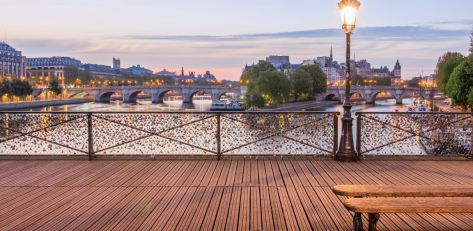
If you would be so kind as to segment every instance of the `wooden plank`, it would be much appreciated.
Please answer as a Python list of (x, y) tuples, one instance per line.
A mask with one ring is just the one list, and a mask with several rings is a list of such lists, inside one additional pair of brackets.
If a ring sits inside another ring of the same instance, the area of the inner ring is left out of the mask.
[(266, 187), (261, 187), (259, 188), (260, 192), (260, 196), (261, 200), (260, 199), (261, 207), (261, 211), (262, 229), (259, 230), (275, 230), (275, 227), (272, 212), (273, 214), (273, 209), (271, 206), (271, 201), (268, 188)]
[(473, 213), (473, 198), (350, 198), (343, 203), (347, 209), (354, 212), (371, 213), (414, 213)]
[(241, 189), (242, 191), (241, 187), (233, 187), (232, 190), (230, 203), (229, 207), (228, 218), (226, 219), (225, 230), (237, 230), (238, 226), (240, 211)]
[[(213, 192), (212, 196), (206, 196), (210, 194), (207, 193), (204, 201), (208, 201), (208, 203), (203, 202), (204, 204), (208, 204), (207, 209), (204, 215), (200, 217), (201, 216), (195, 216), (191, 226), (196, 228), (200, 227), (200, 230), (210, 230), (214, 229), (219, 230), (218, 228), (223, 226), (224, 229), (225, 222), (224, 218), (220, 213), (228, 214), (228, 206), (227, 209), (224, 208), (226, 205), (220, 203), (223, 202), (224, 187), (213, 187), (208, 190), (212, 190)], [(217, 218), (218, 215), (221, 218)], [(217, 220), (219, 221), (217, 225)], [(227, 189), (231, 190), (230, 188)]]
[[(263, 230), (262, 219), (262, 209), (261, 205), (262, 201), (260, 195), (260, 188), (258, 187), (252, 187), (250, 188), (251, 198), (250, 196), (251, 201), (250, 205), (248, 209), (250, 212), (250, 225), (249, 229), (252, 230)], [(253, 170), (252, 168), (252, 172), (253, 174)]]
[(216, 218), (214, 220), (206, 219), (202, 227), (202, 230), (212, 230), (210, 229), (219, 230), (225, 230), (226, 228), (227, 218), (230, 218), (230, 211), (229, 213), (230, 204), (232, 197), (232, 192), (233, 188), (231, 187), (224, 187), (223, 192), (221, 199), (218, 204), (220, 204), (215, 209), (215, 205), (211, 205), (212, 210), (211, 211), (209, 207), (210, 214), (210, 218), (214, 217), (212, 216), (212, 212), (214, 212), (218, 211), (217, 214)]
[(335, 185), (332, 189), (336, 195), (355, 197), (473, 197), (473, 187), (464, 185), (401, 185), (403, 186), (389, 185)]

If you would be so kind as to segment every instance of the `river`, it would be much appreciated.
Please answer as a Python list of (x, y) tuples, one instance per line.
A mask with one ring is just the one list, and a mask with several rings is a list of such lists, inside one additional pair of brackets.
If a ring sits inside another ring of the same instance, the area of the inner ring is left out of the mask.
[[(29, 111), (41, 111), (46, 112), (50, 111), (65, 112), (121, 112), (125, 111), (129, 112), (136, 111), (150, 111), (154, 112), (165, 111), (210, 111), (212, 100), (199, 99), (201, 100), (194, 100), (194, 103), (190, 104), (183, 104), (182, 101), (166, 101), (161, 104), (154, 104), (148, 100), (139, 100), (134, 104), (123, 103), (122, 101), (113, 101), (110, 103), (92, 103), (94, 102), (87, 103), (45, 107), (41, 108), (27, 109)], [(355, 103), (353, 107), (353, 112), (363, 111), (380, 112), (407, 111), (408, 107), (412, 104), (412, 99), (404, 99), (404, 105), (396, 105), (394, 98), (387, 100), (377, 100), (375, 105), (367, 105), (363, 103)], [(331, 112), (342, 112), (343, 110), (342, 105), (337, 105), (333, 106), (328, 106), (321, 109), (320, 110)]]

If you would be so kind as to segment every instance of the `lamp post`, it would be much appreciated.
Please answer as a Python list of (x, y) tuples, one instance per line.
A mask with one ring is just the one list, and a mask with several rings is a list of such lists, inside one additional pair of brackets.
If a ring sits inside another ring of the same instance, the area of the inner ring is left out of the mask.
[(345, 100), (343, 105), (344, 111), (342, 122), (342, 133), (340, 145), (339, 149), (335, 157), (336, 160), (341, 161), (358, 161), (359, 157), (354, 147), (353, 136), (353, 120), (352, 116), (351, 111), (352, 106), (350, 102), (351, 94), (350, 90), (351, 86), (351, 68), (350, 55), (351, 35), (354, 31), (356, 26), (356, 20), (358, 11), (361, 3), (357, 0), (343, 0), (338, 4), (340, 11), (343, 24), (342, 27), (346, 35), (346, 81)]

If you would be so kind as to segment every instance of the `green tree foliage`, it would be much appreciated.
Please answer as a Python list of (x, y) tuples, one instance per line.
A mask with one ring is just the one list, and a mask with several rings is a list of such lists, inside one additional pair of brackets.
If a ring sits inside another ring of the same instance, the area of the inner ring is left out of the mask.
[(252, 66), (249, 70), (244, 72), (241, 77), (240, 80), (244, 81), (246, 83), (247, 80), (251, 82), (249, 83), (256, 82), (259, 77), (261, 72), (271, 71), (275, 71), (276, 70), (270, 62), (260, 60), (257, 65)]
[(416, 77), (408, 81), (407, 82), (407, 86), (412, 88), (417, 87), (419, 87), (420, 78), (418, 77)]
[(384, 77), (380, 78), (376, 78), (376, 85), (379, 86), (391, 86), (392, 82), (391, 78), (389, 77)]
[(261, 76), (263, 72), (275, 72), (276, 70), (269, 62), (263, 61), (259, 61), (258, 64), (254, 65), (248, 70), (243, 73), (240, 79), (242, 83), (246, 84), (247, 86), (246, 100), (245, 103), (248, 107), (252, 106), (263, 107), (265, 106), (267, 102), (264, 98), (258, 87), (258, 81)]
[(314, 96), (317, 94), (322, 93), (327, 91), (327, 77), (320, 67), (317, 65), (304, 65), (299, 68), (303, 70), (310, 74), (310, 75), (312, 79), (313, 87), (313, 91), (312, 96)]
[(74, 67), (65, 67), (64, 70), (64, 80), (66, 85), (72, 85), (75, 83), (76, 79), (80, 79), (80, 80), (83, 84), (83, 80), (79, 78), (80, 74), (80, 70), (78, 68)]
[(359, 75), (354, 75), (352, 78), (352, 82), (351, 80), (352, 85), (357, 86), (364, 86), (365, 83), (364, 82), (365, 78), (363, 76)]
[(50, 81), (49, 84), (48, 89), (49, 87), (49, 91), (53, 92), (55, 95), (59, 95), (61, 94), (63, 90), (61, 86), (60, 86), (58, 81), (56, 77), (54, 76), (52, 76)]
[(473, 61), (469, 60), (464, 60), (454, 69), (450, 77), (446, 87), (446, 94), (451, 98), (452, 98), (455, 104), (462, 106), (465, 108), (468, 104), (468, 98), (470, 90), (473, 86)]
[(88, 71), (80, 71), (79, 74), (79, 79), (81, 80), (82, 84), (86, 85), (90, 84), (90, 83), (93, 79), (93, 75)]
[(471, 87), (468, 94), (468, 95), (467, 101), (468, 107), (469, 105), (472, 110), (473, 112), (473, 87)]
[(292, 73), (291, 74), (291, 78), (290, 78), (292, 90), (294, 97), (296, 101), (303, 101), (309, 99), (310, 97), (313, 93), (313, 79), (310, 74), (303, 69), (302, 68), (298, 68)]
[(446, 93), (446, 87), (450, 77), (455, 67), (464, 60), (464, 56), (460, 53), (456, 52), (448, 52), (443, 55), (443, 56), (439, 58), (436, 69), (436, 78), (438, 89)]
[(24, 97), (32, 94), (33, 92), (33, 88), (27, 81), (23, 81), (18, 79), (14, 79), (11, 81), (5, 79), (1, 82), (0, 87), (0, 96), (6, 95), (13, 96)]
[(274, 70), (270, 71), (261, 72), (256, 83), (256, 88), (258, 93), (270, 104), (279, 104), (287, 102), (289, 100), (290, 90), (291, 92), (290, 84), (291, 84), (287, 76), (284, 74)]

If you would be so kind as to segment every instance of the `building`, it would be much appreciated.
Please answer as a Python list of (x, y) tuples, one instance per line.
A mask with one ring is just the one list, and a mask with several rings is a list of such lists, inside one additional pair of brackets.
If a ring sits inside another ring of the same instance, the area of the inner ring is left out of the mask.
[(162, 71), (155, 73), (156, 75), (160, 76), (175, 77), (177, 76), (175, 72), (170, 72), (165, 69), (162, 70)]
[(41, 58), (26, 58), (26, 67), (27, 77), (42, 77), (55, 76), (60, 78), (64, 77), (64, 69), (67, 67), (73, 67), (80, 68), (82, 65), (81, 61), (73, 58), (67, 57), (45, 57)]
[(12, 77), (19, 78), (25, 76), (26, 72), (26, 57), (22, 56), (22, 52), (15, 49), (9, 45), (3, 42), (0, 42), (0, 77)]
[(399, 59), (398, 59), (395, 65), (393, 72), (393, 76), (397, 78), (401, 78), (402, 76), (402, 69), (400, 64)]
[(82, 64), (82, 69), (86, 70), (86, 71), (90, 72), (91, 75), (96, 78), (118, 78), (122, 76), (120, 73), (120, 69), (116, 69), (106, 65), (92, 64), (84, 64), (83, 66)]
[(135, 65), (137, 66), (128, 67), (130, 68), (125, 69), (125, 72), (130, 73), (134, 75), (152, 75), (153, 73), (152, 71), (143, 67), (139, 65)]
[(266, 61), (270, 63), (278, 70), (282, 72), (288, 73), (291, 68), (291, 65), (289, 56), (270, 56), (266, 58)]
[(113, 69), (117, 70), (121, 69), (121, 60), (117, 58), (113, 57)]
[(205, 80), (208, 81), (216, 81), (216, 77), (212, 74), (211, 73), (211, 72), (207, 70), (203, 76), (200, 78)]

